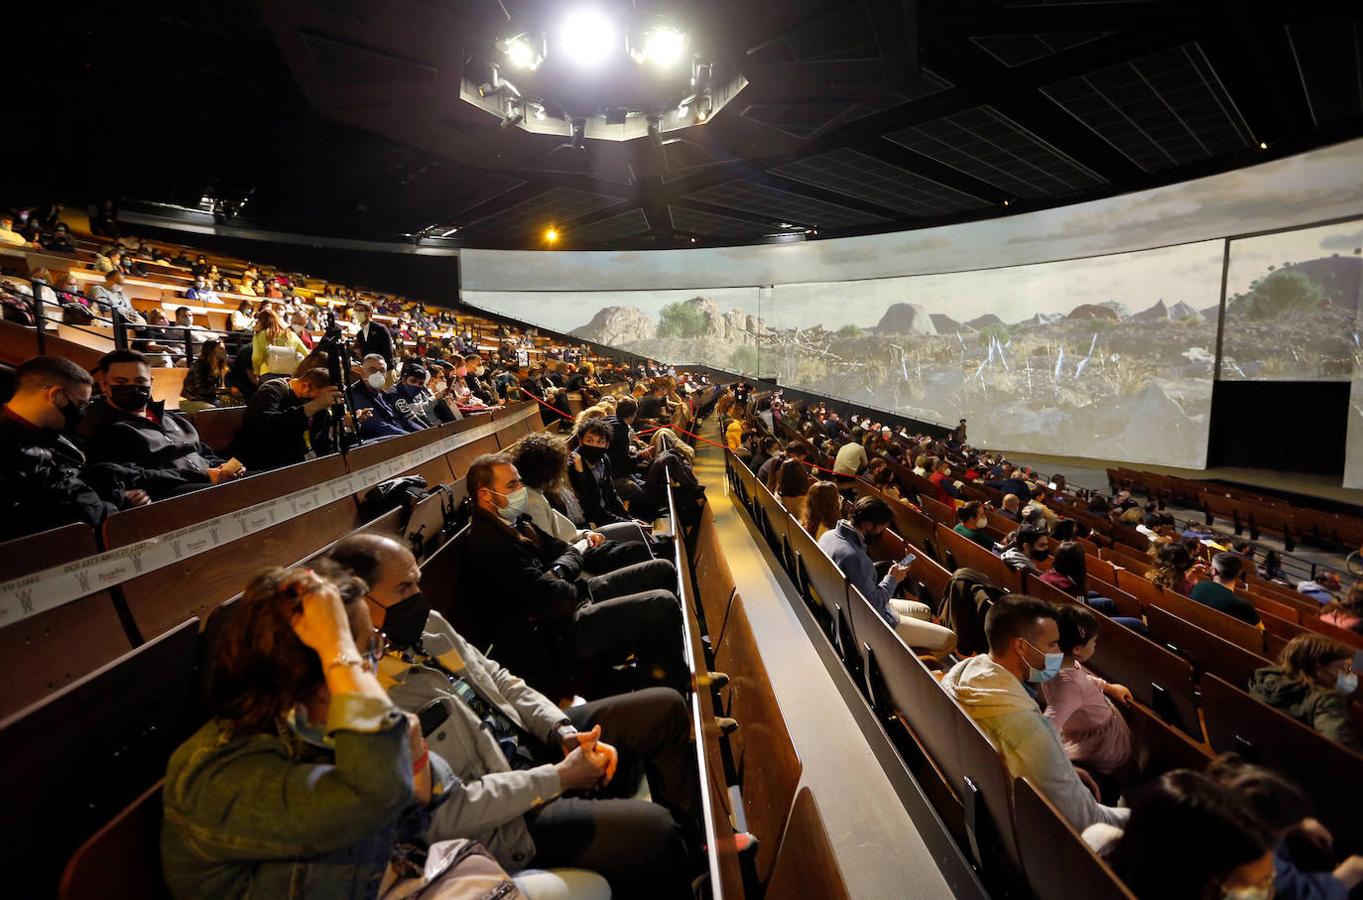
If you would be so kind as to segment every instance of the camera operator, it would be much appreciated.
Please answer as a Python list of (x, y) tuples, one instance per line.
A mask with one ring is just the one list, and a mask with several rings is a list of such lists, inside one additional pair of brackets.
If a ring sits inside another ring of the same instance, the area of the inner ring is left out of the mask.
[[(343, 416), (343, 397), (326, 368), (310, 368), (292, 377), (273, 379), (262, 383), (247, 405), (242, 426), (233, 443), (233, 454), (250, 469), (257, 471), (285, 466), (337, 451), (335, 422), (337, 416)], [(362, 423), (372, 411), (360, 410), (359, 419)]]

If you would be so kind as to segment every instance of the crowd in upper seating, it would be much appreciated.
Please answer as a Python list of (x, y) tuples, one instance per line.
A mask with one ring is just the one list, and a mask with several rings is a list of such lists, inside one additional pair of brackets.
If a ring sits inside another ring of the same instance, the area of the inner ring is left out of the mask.
[[(1260, 616), (1243, 588), (1246, 576), (1268, 580), (1278, 573), (1275, 555), (1258, 568), (1251, 545), (1178, 524), (1153, 501), (1141, 505), (1124, 490), (1110, 497), (1070, 490), (1062, 474), (1046, 478), (967, 444), (965, 423), (938, 439), (854, 415), (846, 420), (820, 403), (791, 403), (741, 384), (719, 400), (726, 442), (910, 648), (937, 667), (942, 687), (1000, 751), (1010, 776), (1027, 776), (1140, 898), (1344, 898), (1363, 881), (1363, 856), (1331, 857), (1331, 834), (1310, 813), (1310, 803), (1286, 778), (1227, 755), (1215, 760), (1205, 772), (1175, 771), (1143, 784), (1137, 760), (1142, 748), (1121, 710), (1134, 702), (1131, 690), (1095, 675), (1085, 664), (1096, 653), (1102, 616), (1143, 633), (1143, 619), (1118, 615), (1115, 601), (1088, 589), (1085, 546), (1111, 546), (1111, 537), (1085, 523), (1101, 519), (1135, 529), (1150, 546), (1129, 552), (1148, 561), (1140, 572), (1161, 588), (1260, 628)], [(1242, 690), (1341, 744), (1363, 754), (1348, 705), (1358, 689), (1354, 647), (1321, 633), (1288, 640), (1276, 663), (1259, 669)], [(885, 558), (883, 537), (895, 524), (894, 502), (917, 508), (925, 497), (950, 509), (956, 534), (995, 555), (1001, 564), (1075, 598), (1064, 605), (995, 588), (983, 572), (959, 568), (936, 610), (904, 591), (916, 548), (903, 559)], [(1324, 622), (1363, 634), (1363, 580), (1339, 597), (1339, 580), (1331, 574), (1301, 584), (1302, 595), (1321, 603)], [(984, 486), (995, 491), (1001, 505), (976, 499)]]

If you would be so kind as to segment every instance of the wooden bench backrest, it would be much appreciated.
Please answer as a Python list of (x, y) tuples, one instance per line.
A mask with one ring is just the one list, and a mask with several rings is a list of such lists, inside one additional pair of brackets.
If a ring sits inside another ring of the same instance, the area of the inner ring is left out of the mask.
[(1237, 752), (1250, 761), (1272, 768), (1291, 779), (1311, 800), (1315, 814), (1335, 835), (1335, 851), (1347, 854), (1363, 850), (1363, 825), (1357, 814), (1357, 799), (1363, 795), (1363, 758), (1289, 716), (1257, 700), (1220, 678), (1209, 676), (1202, 680), (1203, 710), (1210, 745), (1217, 752)]
[[(4, 677), (0, 679), (0, 719), (46, 697), (132, 649), (109, 591), (101, 591), (29, 616), (0, 629), (0, 655), (5, 659)], [(70, 524), (0, 544), (0, 581), (9, 581), (93, 555), (97, 550), (95, 531), (86, 524)]]
[(955, 561), (955, 568), (969, 567), (977, 569), (989, 577), (995, 585), (1014, 593), (1021, 592), (1021, 576), (996, 555), (968, 538), (953, 531), (949, 527), (939, 524), (935, 535), (938, 547), (947, 550)]
[(194, 678), (199, 622), (192, 619), (0, 723), (0, 757), (5, 760), (0, 786), (9, 814), (0, 817), (0, 862), (9, 874), (9, 888), (15, 897), (51, 896), (66, 860), (81, 842), (162, 776), (170, 753), (198, 723), (193, 711)]
[(766, 667), (743, 604), (740, 598), (733, 603), (717, 665), (732, 678), (728, 687), (729, 715), (739, 722), (739, 730), (730, 736), (750, 831), (760, 839), (755, 863), (759, 879), (765, 882), (772, 872), (776, 853), (799, 781), (802, 766), (770, 683)]
[(797, 794), (765, 895), (772, 898), (795, 897), (816, 897), (822, 900), (847, 900), (850, 896), (833, 847), (812, 792), (807, 786)]
[(166, 900), (171, 896), (161, 874), (159, 844), (162, 821), (161, 782), (158, 781), (81, 845), (67, 863), (57, 891), (58, 900)]
[(1263, 634), (1254, 626), (1177, 593), (1162, 588), (1145, 578), (1122, 570), (1118, 575), (1117, 586), (1131, 593), (1139, 599), (1144, 607), (1157, 606), (1165, 609), (1193, 624), (1236, 644), (1253, 653), (1263, 653)]
[(1103, 861), (1093, 852), (1058, 810), (1025, 776), (1015, 782), (1013, 792), (1019, 844), (1026, 876), (1036, 900), (1071, 900), (1077, 896), (1087, 900), (1135, 900), (1134, 896)]
[(1247, 685), (1250, 678), (1257, 669), (1271, 665), (1270, 661), (1195, 625), (1157, 606), (1152, 606), (1146, 609), (1147, 624), (1150, 638), (1190, 660), (1198, 672), (1214, 674), (1238, 685)]
[(201, 441), (225, 458), (230, 455), (229, 451), (244, 420), (245, 406), (205, 409), (190, 416), (191, 421), (198, 433)]
[(1158, 712), (1169, 721), (1197, 740), (1202, 739), (1194, 696), (1193, 669), (1189, 662), (1131, 630), (1103, 616), (1098, 616), (1099, 632), (1096, 651), (1087, 665), (1109, 681), (1126, 685), (1138, 701)]

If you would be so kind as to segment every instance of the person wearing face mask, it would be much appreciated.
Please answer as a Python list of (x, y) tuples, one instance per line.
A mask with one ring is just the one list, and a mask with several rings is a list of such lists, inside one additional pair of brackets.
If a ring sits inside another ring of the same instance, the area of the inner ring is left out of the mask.
[(951, 480), (952, 470), (949, 463), (944, 459), (938, 459), (929, 480), (935, 487), (936, 491), (935, 499), (949, 507), (953, 507), (962, 496), (957, 484)]
[(824, 533), (818, 540), (819, 547), (838, 567), (846, 578), (879, 613), (910, 647), (944, 655), (956, 647), (956, 636), (951, 630), (931, 621), (931, 609), (924, 603), (896, 598), (895, 594), (909, 573), (908, 565), (891, 564), (885, 575), (877, 581), (877, 571), (865, 548), (887, 531), (893, 521), (893, 513), (885, 501), (877, 497), (863, 496), (854, 505), (850, 517), (839, 521), (835, 528)]
[(399, 411), (395, 404), (398, 395), (385, 389), (387, 381), (387, 366), (382, 357), (376, 354), (369, 354), (363, 360), (360, 367), (361, 377), (350, 388), (356, 415), (361, 417), (360, 434), (365, 440), (407, 434), (419, 430), (405, 413)]
[(1069, 760), (1101, 779), (1108, 794), (1115, 794), (1117, 784), (1127, 782), (1135, 773), (1131, 733), (1125, 719), (1117, 710), (1117, 706), (1131, 706), (1133, 694), (1124, 686), (1110, 683), (1090, 672), (1082, 666), (1095, 652), (1098, 639), (1098, 620), (1092, 612), (1079, 605), (1066, 604), (1056, 609), (1060, 651), (1064, 654), (1058, 675), (1040, 685), (1047, 704), (1045, 715), (1060, 734)]
[(470, 353), (464, 357), (466, 372), (463, 378), (469, 390), (484, 406), (493, 406), (498, 404), (492, 388), (484, 380), (487, 370), (481, 357), (476, 353)]
[(668, 559), (654, 559), (629, 565), (583, 580), (582, 543), (573, 546), (540, 529), (526, 513), (529, 496), (509, 453), (483, 454), (469, 466), (465, 483), (475, 506), (464, 553), (469, 561), (460, 589), (484, 610), (503, 659), (539, 690), (558, 696), (574, 694), (571, 681), (578, 659), (594, 667), (608, 667), (634, 653), (640, 682), (685, 689), (688, 680), (683, 658), (680, 603), (673, 591), (677, 583), (676, 569)]
[(1099, 822), (1122, 827), (1131, 811), (1102, 805), (1096, 800), (1099, 792), (1091, 777), (1071, 765), (1060, 737), (1044, 716), (1024, 684), (1042, 685), (1060, 673), (1064, 657), (1059, 644), (1060, 633), (1054, 608), (1042, 600), (1021, 595), (1004, 595), (994, 602), (986, 616), (984, 626), (989, 652), (970, 657), (956, 664), (943, 679), (942, 686), (977, 724), (1003, 756), (1010, 778), (1028, 777), (1078, 831)]
[[(656, 686), (563, 709), (529, 685), (515, 671), (484, 655), (460, 635), (421, 592), (421, 570), (409, 550), (391, 537), (370, 534), (345, 537), (331, 551), (328, 559), (369, 584), (365, 597), (372, 620), (386, 638), (388, 649), (377, 665), (380, 682), (397, 706), (420, 716), (431, 752), (446, 760), (457, 777), (448, 797), (433, 814), (427, 837), (431, 843), (460, 836), (480, 841), (512, 874), (533, 867), (584, 866), (607, 877), (616, 897), (690, 897), (685, 834), (694, 834), (699, 795), (694, 767), (689, 762), (689, 712), (680, 693)], [(648, 773), (651, 800), (630, 799), (641, 768)]]
[(1363, 753), (1363, 746), (1352, 724), (1349, 704), (1358, 687), (1358, 676), (1352, 669), (1355, 649), (1324, 635), (1304, 634), (1291, 639), (1281, 651), (1277, 665), (1258, 669), (1250, 679), (1249, 694), (1350, 749)]
[(394, 345), (391, 332), (386, 325), (373, 319), (373, 307), (368, 301), (359, 301), (352, 305), (355, 320), (359, 327), (356, 339), (356, 345), (362, 355), (376, 354), (384, 360), (386, 367), (392, 368), (394, 363)]
[[(15, 392), (0, 414), (0, 541), (75, 522), (98, 526), (112, 511), (147, 504), (150, 498), (142, 486), (148, 477), (135, 467), (105, 465), (93, 466), (67, 435), (81, 420), (92, 398), (92, 378), (83, 369), (62, 358), (41, 356), (30, 359), (15, 369)], [(172, 477), (166, 481), (179, 485), (182, 480)]]
[(960, 506), (955, 510), (958, 521), (953, 530), (992, 552), (994, 548), (995, 543), (992, 537), (987, 531), (989, 520), (983, 504), (979, 501), (971, 501)]
[(406, 418), (408, 426), (415, 430), (438, 426), (441, 420), (437, 418), (433, 406), (434, 398), (425, 387), (429, 376), (424, 366), (409, 361), (404, 367), (401, 375), (393, 390), (395, 395), (394, 406), (398, 413)]
[(1015, 533), (1012, 542), (1002, 555), (1003, 561), (1015, 570), (1037, 575), (1041, 573), (1040, 563), (1046, 560), (1050, 555), (1050, 539), (1046, 533), (1033, 525), (1022, 525)]
[[(94, 377), (102, 392), (91, 404), (77, 430), (92, 461), (136, 466), (145, 470), (160, 470), (177, 474), (189, 485), (204, 486), (234, 479), (246, 473), (240, 464), (228, 465), (212, 449), (201, 443), (194, 425), (178, 413), (165, 409), (164, 402), (152, 401), (150, 370), (142, 354), (128, 350), (115, 350), (100, 359)], [(153, 499), (161, 499), (169, 494), (159, 485), (149, 489)]]
[(608, 448), (613, 438), (614, 429), (604, 421), (598, 419), (585, 422), (579, 433), (579, 447), (570, 456), (568, 471), (569, 481), (582, 506), (584, 518), (592, 527), (597, 528), (613, 524), (633, 521), (617, 490)]

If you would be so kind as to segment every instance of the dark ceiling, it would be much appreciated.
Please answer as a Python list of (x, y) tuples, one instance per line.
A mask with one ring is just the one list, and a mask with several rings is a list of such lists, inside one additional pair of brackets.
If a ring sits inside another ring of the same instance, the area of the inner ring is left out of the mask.
[(34, 46), (27, 77), (8, 92), (5, 146), (23, 164), (4, 166), (4, 197), (17, 203), (118, 195), (124, 203), (170, 203), (194, 208), (205, 194), (246, 200), (238, 222), (298, 233), (388, 240), (453, 233), (449, 246), (535, 248), (551, 222), (571, 248), (682, 247), (756, 242), (789, 232), (826, 237), (919, 227), (1007, 214), (1184, 180), (1363, 134), (1363, 4), (1352, 2), (1241, 3), (1217, 0), (722, 0), (632, 3), (642, 12), (673, 12), (714, 56), (717, 73), (742, 73), (750, 85), (714, 118), (666, 143), (588, 141), (584, 157), (557, 137), (500, 128), (497, 119), (458, 100), (461, 74), (534, 0), (309, 0), (202, 3), (144, 0), (78, 16), (29, 33), (70, 36), (59, 54)]

